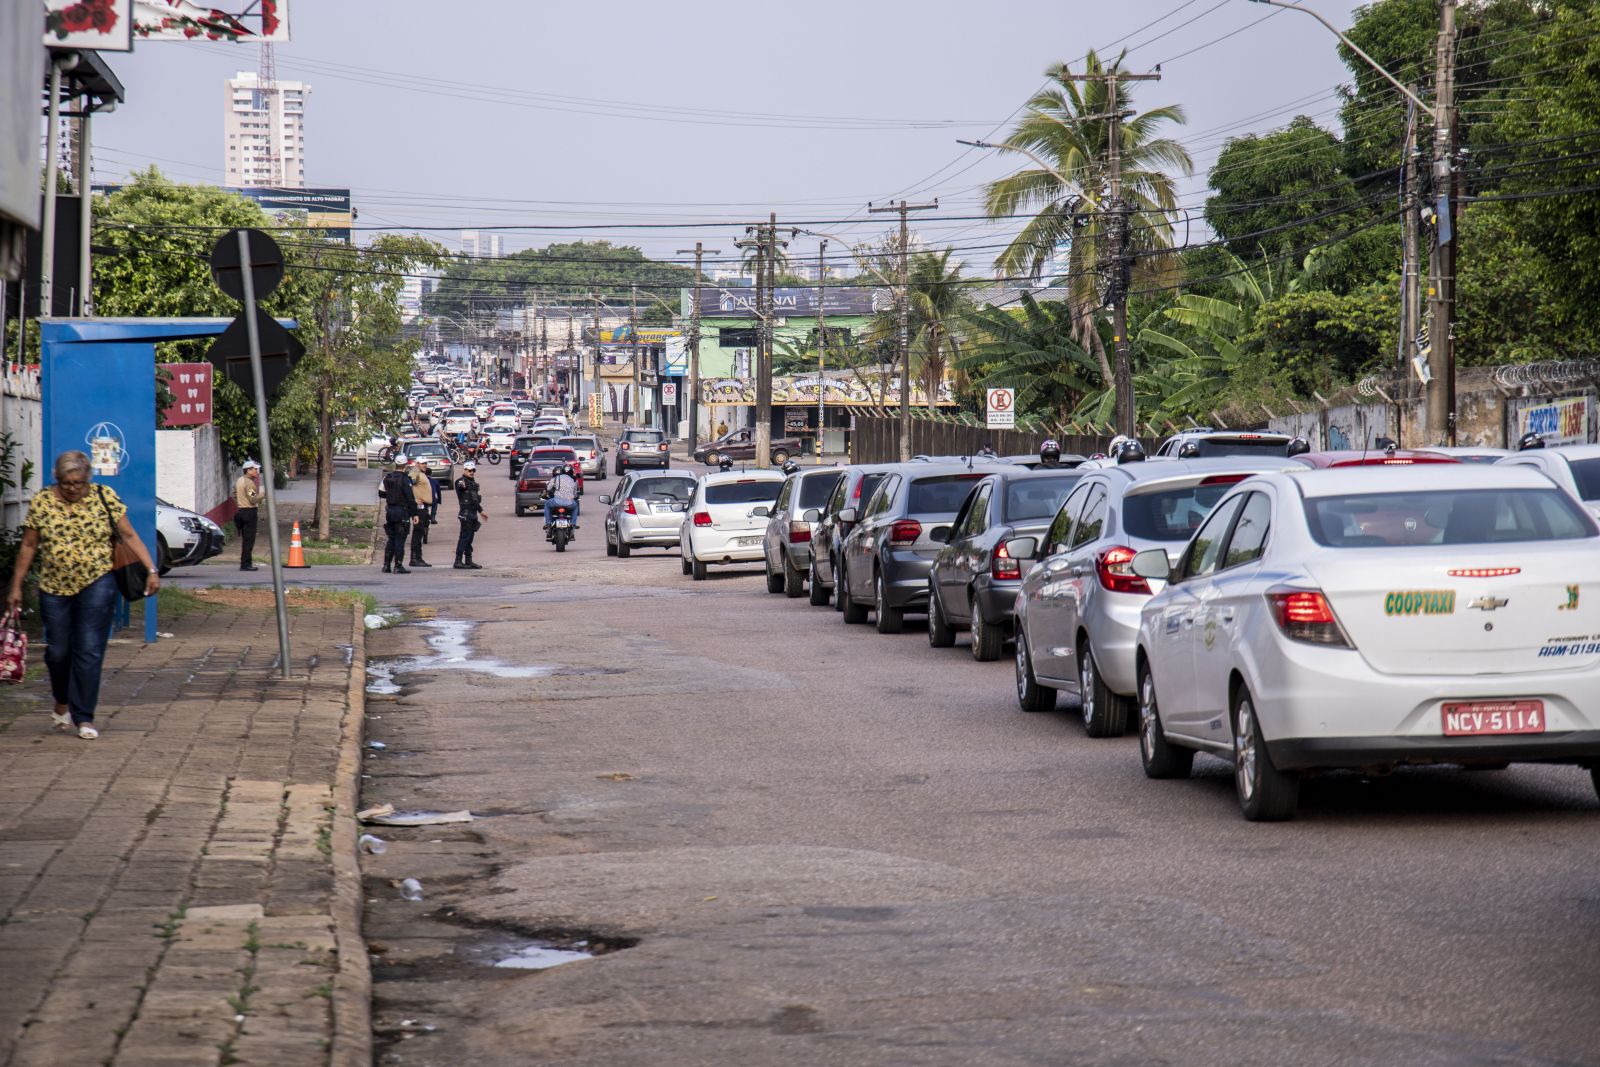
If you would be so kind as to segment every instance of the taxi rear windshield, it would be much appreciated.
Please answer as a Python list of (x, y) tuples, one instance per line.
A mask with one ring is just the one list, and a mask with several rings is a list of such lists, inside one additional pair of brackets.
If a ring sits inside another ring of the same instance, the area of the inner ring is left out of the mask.
[(1461, 545), (1572, 540), (1597, 536), (1594, 523), (1567, 494), (1555, 489), (1468, 489), (1314, 497), (1304, 501), (1308, 525), (1313, 538), (1321, 545), (1338, 548), (1395, 547), (1426, 545)]
[(1004, 517), (1005, 521), (1012, 523), (1035, 519), (1044, 519), (1055, 515), (1067, 495), (1077, 482), (1077, 475), (1069, 475), (1061, 477), (1020, 479), (1007, 484)]
[(641, 479), (629, 491), (629, 497), (656, 502), (675, 501), (687, 501), (693, 494), (696, 484), (693, 479), (669, 477), (653, 477)]
[(910, 486), (907, 513), (920, 515), (941, 514), (953, 516), (959, 509), (972, 489), (975, 482), (985, 476), (977, 473), (918, 478)]
[(1144, 540), (1174, 542), (1187, 541), (1224, 494), (1232, 488), (1231, 479), (1227, 481), (1127, 495), (1124, 500), (1124, 527), (1131, 536)]
[(781, 480), (760, 480), (725, 482), (707, 485), (704, 491), (704, 500), (706, 504), (722, 504), (769, 503), (775, 500), (782, 486)]
[(1287, 442), (1279, 439), (1200, 438), (1195, 442), (1199, 447), (1199, 458), (1224, 457), (1236, 457), (1287, 456)]

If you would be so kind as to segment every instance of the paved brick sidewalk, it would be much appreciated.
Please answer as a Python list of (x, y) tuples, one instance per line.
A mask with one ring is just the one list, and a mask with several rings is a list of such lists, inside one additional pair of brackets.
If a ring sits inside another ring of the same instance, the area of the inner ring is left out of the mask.
[(291, 615), (296, 679), (278, 680), (276, 627), (270, 611), (219, 606), (166, 624), (176, 636), (149, 647), (134, 639), (114, 641), (108, 653), (97, 741), (49, 732), (48, 686), (41, 677), (5, 692), (0, 705), (0, 990), (0, 1063), (3, 1067), (270, 1064), (276, 1067), (367, 1062), (369, 978), (360, 932), (351, 813), (359, 753), (362, 663), (360, 615), (341, 605)]

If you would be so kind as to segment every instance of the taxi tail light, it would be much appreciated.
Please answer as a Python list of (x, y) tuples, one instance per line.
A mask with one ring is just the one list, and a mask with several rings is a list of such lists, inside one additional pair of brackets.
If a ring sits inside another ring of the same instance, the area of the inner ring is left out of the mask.
[(636, 515), (637, 513), (633, 498), (629, 497), (624, 499), (623, 506), (623, 511), (627, 514)]
[(1279, 587), (1267, 590), (1266, 597), (1275, 621), (1285, 636), (1293, 640), (1346, 648), (1352, 647), (1323, 593), (1319, 590), (1297, 589)]
[(810, 523), (798, 520), (790, 521), (788, 538), (791, 544), (797, 544), (810, 543), (812, 536)]
[(628, 451), (631, 449), (630, 442), (624, 441), (619, 443), (619, 449), (623, 451)]
[(692, 520), (695, 527), (710, 527), (714, 524), (712, 518), (708, 512), (701, 511), (694, 514)]
[(890, 528), (888, 544), (895, 547), (904, 547), (912, 545), (920, 538), (922, 530), (921, 522), (913, 519), (907, 519), (894, 522)]
[(996, 548), (991, 561), (991, 578), (1001, 580), (1019, 580), (1021, 576), (1021, 561), (1010, 557), (1004, 543), (1000, 543)]
[(1126, 593), (1148, 595), (1152, 592), (1145, 578), (1133, 572), (1131, 563), (1137, 552), (1128, 546), (1113, 546), (1101, 552), (1096, 561), (1096, 571), (1101, 585), (1108, 591)]

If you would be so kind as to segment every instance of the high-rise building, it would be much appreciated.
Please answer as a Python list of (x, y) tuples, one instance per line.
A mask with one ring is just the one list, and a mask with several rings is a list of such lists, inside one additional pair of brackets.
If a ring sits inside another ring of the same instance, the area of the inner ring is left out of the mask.
[(504, 254), (503, 247), (503, 235), (492, 231), (462, 230), (461, 235), (463, 254), (476, 258), (502, 258)]
[(305, 184), (304, 106), (312, 87), (297, 81), (277, 81), (275, 91), (264, 92), (256, 72), (241, 72), (225, 82), (225, 185), (240, 187), (262, 186), (284, 188), (302, 188)]

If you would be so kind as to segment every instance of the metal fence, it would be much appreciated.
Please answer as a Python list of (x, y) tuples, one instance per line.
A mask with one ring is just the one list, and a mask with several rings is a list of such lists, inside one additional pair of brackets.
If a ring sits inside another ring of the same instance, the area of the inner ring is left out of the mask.
[[(1091, 455), (1105, 450), (1111, 437), (1096, 435), (1054, 434), (1047, 430), (994, 430), (958, 422), (913, 417), (911, 421), (911, 451), (913, 455), (973, 455), (987, 442), (1001, 455), (1037, 454), (1041, 442), (1051, 436), (1058, 441), (1064, 454)], [(858, 463), (894, 462), (900, 460), (900, 424), (898, 418), (857, 415), (852, 440), (851, 459)], [(1141, 440), (1147, 450), (1152, 451), (1160, 442)]]

